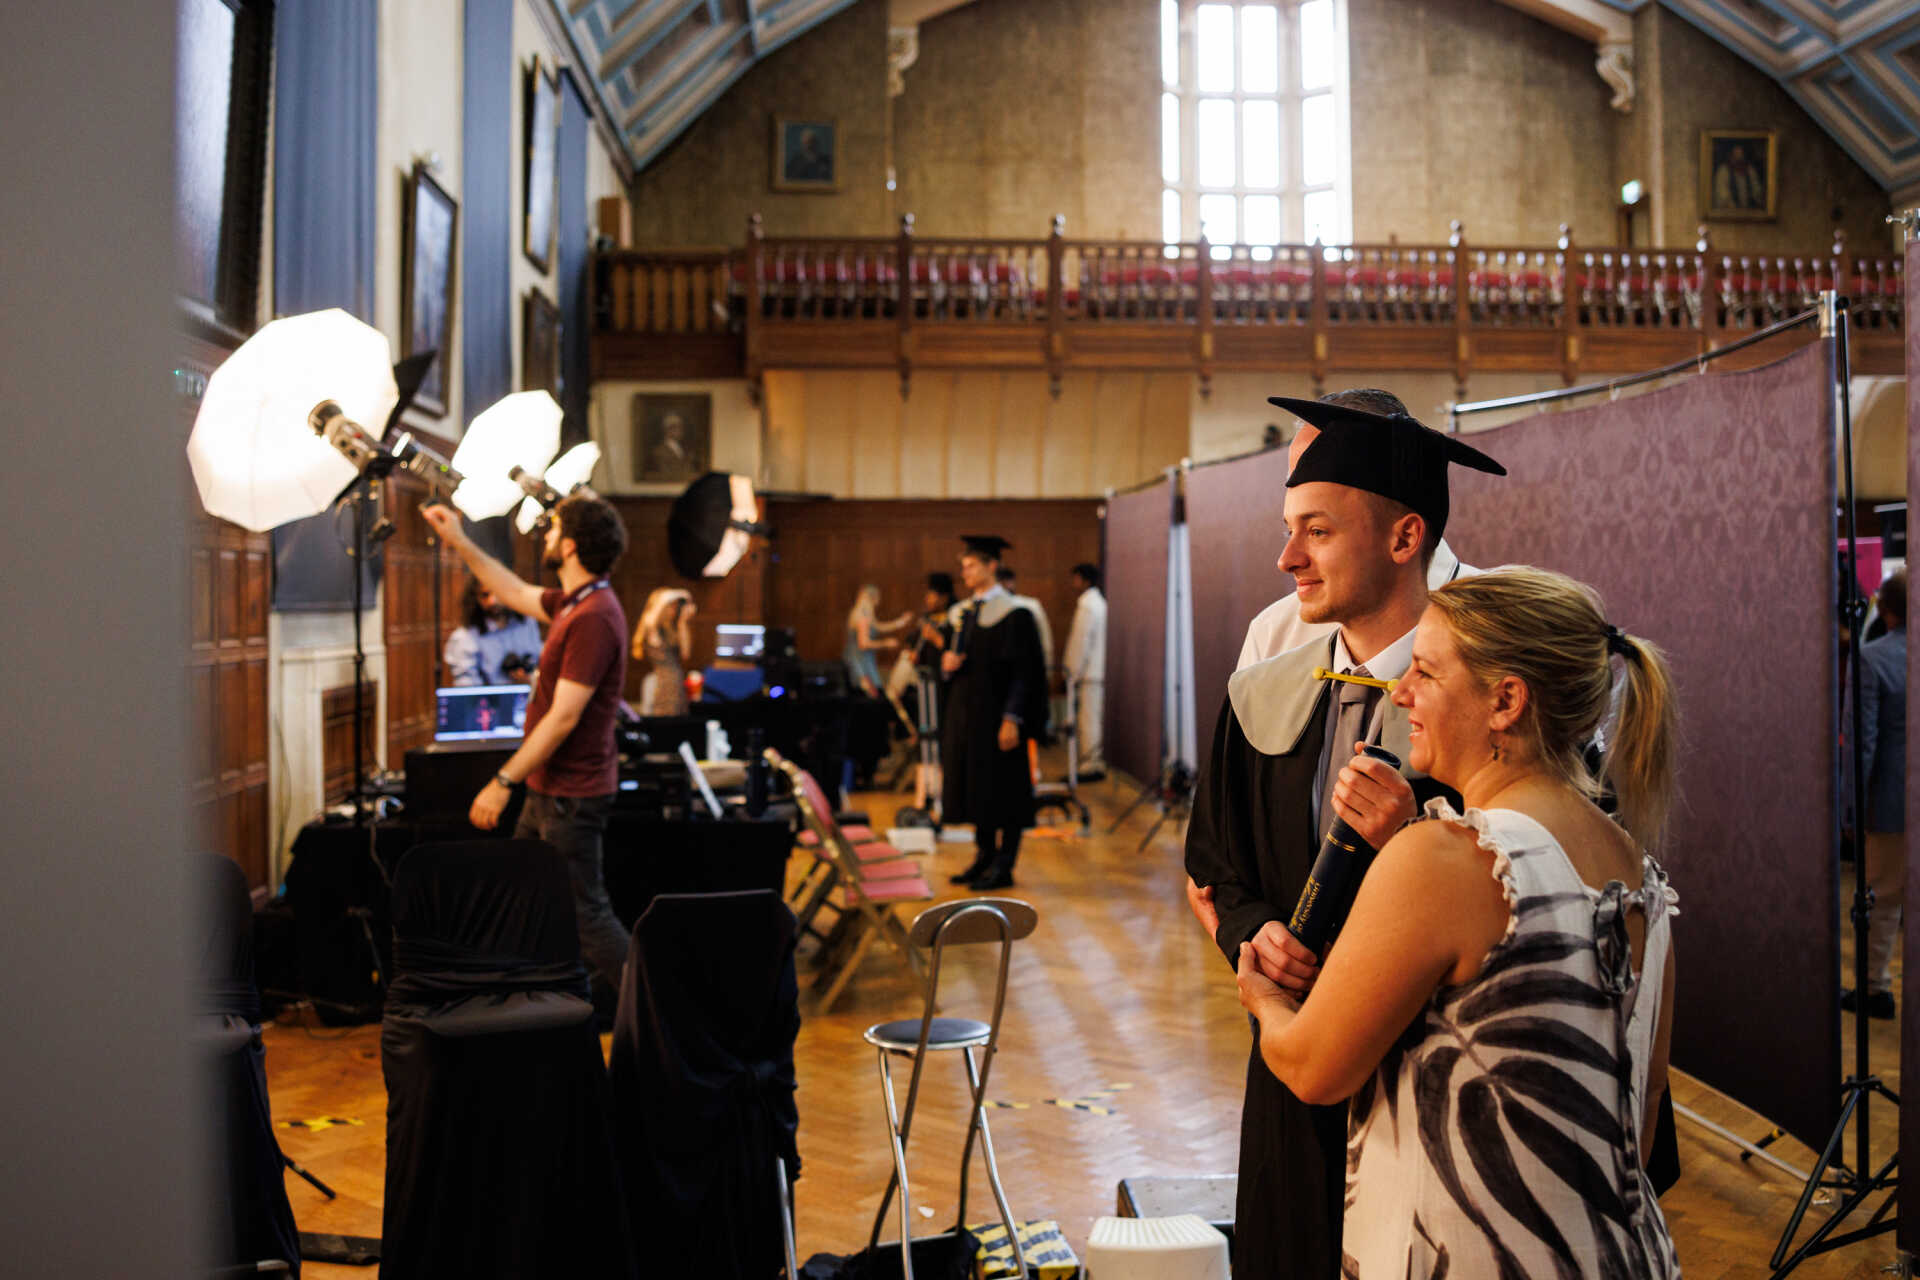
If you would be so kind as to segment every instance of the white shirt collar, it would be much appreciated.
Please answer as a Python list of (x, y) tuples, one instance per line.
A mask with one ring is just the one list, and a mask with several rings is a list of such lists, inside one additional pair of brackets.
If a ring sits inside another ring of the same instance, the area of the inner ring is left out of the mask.
[(997, 582), (986, 590), (978, 593), (973, 597), (976, 601), (984, 602), (993, 598), (997, 595), (1011, 598), (1004, 585)]
[[(1373, 678), (1384, 680), (1399, 680), (1410, 666), (1416, 626), (1364, 664)], [(1345, 644), (1343, 632), (1336, 632), (1333, 657), (1335, 670), (1344, 673), (1350, 672), (1355, 664)]]

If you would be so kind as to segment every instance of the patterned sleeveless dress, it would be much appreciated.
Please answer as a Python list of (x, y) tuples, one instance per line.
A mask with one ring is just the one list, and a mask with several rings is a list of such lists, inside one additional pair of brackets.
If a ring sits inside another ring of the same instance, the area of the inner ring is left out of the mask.
[[(1638, 1157), (1648, 1071), (1676, 896), (1651, 857), (1637, 889), (1614, 880), (1598, 893), (1584, 883), (1556, 840), (1535, 820), (1510, 810), (1456, 812), (1440, 798), (1426, 806), (1429, 817), (1468, 829), (1495, 855), (1494, 871), (1511, 908), (1506, 935), (1491, 949), (1479, 976), (1464, 985), (1439, 989), (1351, 1101), (1342, 1275), (1367, 1280), (1454, 1277), (1678, 1277), (1680, 1270), (1662, 1213)], [(1633, 971), (1627, 918), (1639, 910), (1647, 922), (1641, 977)]]

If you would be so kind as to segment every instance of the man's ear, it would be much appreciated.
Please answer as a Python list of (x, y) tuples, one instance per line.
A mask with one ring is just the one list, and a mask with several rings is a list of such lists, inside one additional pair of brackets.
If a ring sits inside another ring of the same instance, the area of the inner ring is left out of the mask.
[(1427, 532), (1427, 523), (1424, 517), (1415, 512), (1409, 512), (1395, 520), (1391, 526), (1389, 552), (1392, 559), (1398, 564), (1405, 564), (1418, 559)]

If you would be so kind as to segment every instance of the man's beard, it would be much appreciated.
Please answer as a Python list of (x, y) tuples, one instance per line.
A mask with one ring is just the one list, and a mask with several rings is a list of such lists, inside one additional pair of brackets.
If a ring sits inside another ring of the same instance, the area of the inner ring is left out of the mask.
[(549, 550), (544, 553), (543, 564), (545, 568), (557, 571), (563, 567), (563, 558), (557, 551)]

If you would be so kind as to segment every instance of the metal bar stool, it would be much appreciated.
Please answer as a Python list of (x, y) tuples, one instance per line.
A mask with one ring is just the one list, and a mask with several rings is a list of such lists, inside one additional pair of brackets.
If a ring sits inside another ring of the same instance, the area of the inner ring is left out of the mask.
[[(879, 1050), (879, 1069), (888, 1116), (894, 1171), (875, 1217), (868, 1248), (876, 1247), (893, 1193), (898, 1188), (903, 1280), (913, 1280), (911, 1253), (911, 1207), (905, 1153), (925, 1060), (928, 1052), (956, 1050), (962, 1054), (971, 1088), (971, 1114), (961, 1162), (956, 1228), (964, 1227), (971, 1148), (978, 1133), (990, 1187), (1015, 1252), (1016, 1276), (1025, 1277), (1026, 1266), (1015, 1223), (998, 1175), (984, 1105), (985, 1091), (999, 1035), (1005, 1001), (1012, 943), (1033, 933), (1038, 915), (1030, 904), (1015, 899), (977, 898), (940, 903), (918, 914), (910, 929), (911, 944), (931, 950), (923, 1016), (876, 1024), (863, 1037)], [(934, 1016), (945, 947), (995, 941), (1001, 945), (992, 1021)], [(904, 1110), (897, 1108), (890, 1061), (893, 1055), (912, 1056), (913, 1066)], [(985, 1049), (977, 1064), (974, 1049)]]

